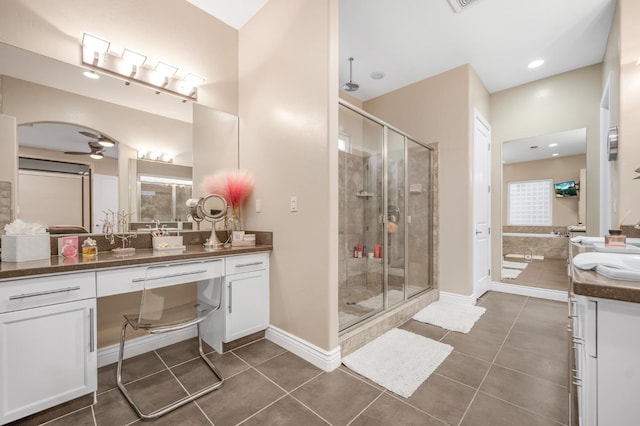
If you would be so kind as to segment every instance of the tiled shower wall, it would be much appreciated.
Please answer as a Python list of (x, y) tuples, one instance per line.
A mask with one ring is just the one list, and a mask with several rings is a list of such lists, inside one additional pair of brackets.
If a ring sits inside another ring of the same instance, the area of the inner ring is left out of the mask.
[[(409, 191), (407, 203), (407, 215), (411, 217), (410, 231), (408, 237), (409, 272), (407, 281), (409, 285), (423, 287), (429, 284), (430, 273), (429, 269), (430, 265), (429, 259), (431, 255), (430, 238), (434, 238), (430, 234), (430, 215), (433, 210), (431, 192), (435, 185), (429, 181), (431, 174), (431, 152), (423, 147), (413, 143), (409, 143), (408, 150), (408, 179)], [(412, 185), (421, 185), (419, 193), (418, 188), (414, 186), (414, 191), (411, 190)]]
[[(340, 247), (339, 268), (339, 283), (341, 287), (350, 286), (372, 286), (376, 288), (381, 288), (382, 282), (382, 271), (380, 259), (355, 259), (353, 255), (354, 247), (362, 242), (372, 253), (376, 242), (378, 211), (382, 201), (382, 197), (377, 187), (371, 187), (370, 182), (378, 182), (380, 166), (379, 155), (366, 156), (339, 151), (339, 242)], [(373, 194), (369, 197), (360, 197), (356, 195), (362, 191)]]

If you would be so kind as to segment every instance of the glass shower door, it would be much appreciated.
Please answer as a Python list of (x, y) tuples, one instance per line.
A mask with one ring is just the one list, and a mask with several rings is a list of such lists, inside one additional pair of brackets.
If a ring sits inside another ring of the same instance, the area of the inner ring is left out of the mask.
[(376, 122), (341, 105), (339, 109), (339, 248), (339, 328), (343, 329), (381, 311), (384, 307), (383, 292), (384, 288), (383, 253), (384, 236), (380, 219), (383, 208), (383, 126)]
[(387, 254), (385, 258), (386, 262), (387, 292), (387, 306), (393, 306), (405, 300), (405, 232), (406, 228), (405, 211), (405, 136), (391, 129), (387, 129), (387, 136), (386, 151), (387, 155), (386, 168), (386, 211), (384, 212), (386, 240), (385, 245)]
[(407, 138), (407, 217), (408, 230), (407, 235), (408, 269), (407, 292), (409, 297), (431, 287), (433, 247), (432, 223), (433, 201), (432, 189), (433, 183), (430, 179), (433, 175), (432, 154), (431, 150), (412, 140)]

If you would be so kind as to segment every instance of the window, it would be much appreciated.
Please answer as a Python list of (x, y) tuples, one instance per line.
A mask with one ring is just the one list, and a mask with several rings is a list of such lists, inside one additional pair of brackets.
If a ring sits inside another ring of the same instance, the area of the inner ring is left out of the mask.
[(141, 222), (158, 221), (170, 221), (179, 220), (186, 221), (189, 213), (189, 209), (186, 205), (187, 199), (191, 198), (192, 190), (192, 180), (139, 175), (138, 177), (139, 195), (139, 217)]
[(342, 134), (339, 134), (338, 141), (338, 149), (341, 151), (350, 153), (351, 151), (351, 145), (350, 136)]
[(548, 226), (552, 225), (552, 179), (539, 180), (508, 182), (508, 225), (529, 225)]

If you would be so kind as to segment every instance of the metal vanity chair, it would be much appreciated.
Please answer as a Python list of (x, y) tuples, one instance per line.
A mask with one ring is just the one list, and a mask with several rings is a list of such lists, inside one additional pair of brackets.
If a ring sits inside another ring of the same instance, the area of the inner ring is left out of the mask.
[[(201, 324), (211, 312), (220, 309), (222, 297), (222, 260), (208, 260), (202, 261), (169, 264), (140, 268), (141, 277), (132, 279), (133, 283), (143, 281), (143, 288), (139, 313), (126, 316), (122, 327), (117, 368), (117, 386), (140, 418), (144, 420), (155, 419), (176, 409), (203, 395), (221, 387), (224, 382), (223, 376), (203, 352), (201, 333)], [(143, 413), (122, 382), (122, 368), (124, 353), (126, 328), (130, 326), (135, 330), (143, 330), (151, 334), (166, 333), (184, 329), (196, 325), (199, 355), (218, 380), (205, 388), (149, 413)], [(175, 285), (179, 285), (188, 292), (192, 289), (194, 297), (189, 302), (175, 306)]]

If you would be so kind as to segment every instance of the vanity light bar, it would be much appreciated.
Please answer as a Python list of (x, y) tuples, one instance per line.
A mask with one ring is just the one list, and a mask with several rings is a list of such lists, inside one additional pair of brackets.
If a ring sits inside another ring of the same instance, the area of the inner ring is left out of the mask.
[(153, 69), (148, 65), (146, 56), (126, 48), (120, 57), (109, 52), (110, 42), (85, 33), (82, 39), (82, 63), (91, 68), (124, 80), (128, 83), (133, 82), (152, 88), (158, 94), (162, 92), (173, 94), (186, 100), (197, 101), (197, 88), (204, 83), (205, 79), (187, 72), (184, 78), (178, 77), (178, 68), (160, 61)]
[(149, 151), (138, 150), (137, 157), (140, 159), (163, 162), (168, 163), (173, 163), (173, 157), (171, 154)]

